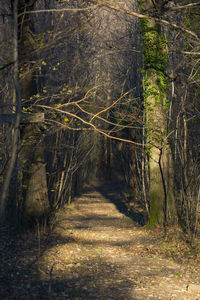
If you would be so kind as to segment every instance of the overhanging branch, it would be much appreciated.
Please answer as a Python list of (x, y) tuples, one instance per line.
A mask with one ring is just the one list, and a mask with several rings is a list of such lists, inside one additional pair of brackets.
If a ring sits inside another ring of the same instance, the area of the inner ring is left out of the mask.
[(159, 23), (169, 26), (171, 26), (184, 32), (194, 37), (199, 41), (200, 41), (200, 38), (194, 32), (184, 28), (174, 23), (167, 21), (168, 20), (158, 18), (143, 14), (130, 10), (118, 7), (118, 6), (113, 5), (106, 1), (98, 0), (91, 0), (92, 2), (97, 3), (99, 7), (106, 7), (113, 10), (129, 15), (142, 19), (146, 19), (153, 20)]
[(90, 6), (82, 8), (59, 8), (51, 9), (35, 10), (25, 11), (19, 14), (18, 13), (18, 17), (22, 16), (26, 14), (30, 14), (43, 13), (62, 12), (72, 12), (85, 11), (93, 9), (98, 7), (100, 5), (94, 5)]
[(13, 61), (11, 62), (10, 62), (2, 66), (0, 66), (0, 71), (14, 64), (16, 62)]

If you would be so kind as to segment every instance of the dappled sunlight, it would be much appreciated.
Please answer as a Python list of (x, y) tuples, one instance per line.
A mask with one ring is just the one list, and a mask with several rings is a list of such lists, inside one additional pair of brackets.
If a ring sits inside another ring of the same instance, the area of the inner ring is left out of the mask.
[[(107, 299), (107, 297), (111, 296), (110, 300), (111, 299), (128, 299), (131, 292), (135, 285), (134, 281), (128, 278), (121, 273), (120, 266), (118, 263), (112, 263), (112, 264), (99, 254), (101, 253), (96, 253), (96, 256), (88, 258), (88, 256), (82, 257), (78, 260), (74, 260), (68, 261), (66, 259), (65, 264), (57, 263), (55, 259), (54, 265), (50, 264), (45, 273), (47, 276), (43, 274), (40, 279), (41, 280), (48, 283), (51, 287), (52, 296), (57, 295), (59, 288), (59, 295), (62, 296), (64, 295), (70, 297), (74, 293), (79, 297), (86, 299)], [(51, 272), (51, 284), (48, 276)], [(112, 296), (110, 295), (112, 290)]]
[(189, 271), (183, 266), (166, 257), (158, 256), (154, 243), (159, 237), (151, 236), (151, 232), (140, 227), (136, 227), (134, 221), (118, 211), (115, 205), (114, 205), (98, 192), (79, 197), (76, 201), (73, 208), (73, 214), (67, 215), (68, 209), (59, 214), (60, 218), (59, 226), (56, 227), (52, 236), (53, 243), (40, 258), (39, 263), (41, 281), (46, 282), (55, 298), (57, 294), (65, 296), (67, 300), (77, 296), (80, 299), (144, 299), (144, 297), (148, 297), (152, 299), (157, 299), (158, 292), (161, 299), (169, 299), (175, 295), (180, 298), (189, 299), (195, 295), (194, 290), (188, 291), (186, 288), (191, 277), (191, 271)]
[[(30, 238), (26, 235), (21, 239), (12, 241), (7, 238), (6, 243), (1, 246), (4, 250), (1, 268), (10, 271), (4, 277), (9, 283), (7, 290), (3, 290), (5, 295), (13, 294), (18, 295), (24, 295), (22, 299), (64, 299), (111, 300), (176, 299), (196, 300), (198, 296), (200, 269), (198, 261), (188, 265), (184, 260), (183, 254), (178, 256), (179, 252), (184, 251), (183, 245), (174, 238), (174, 228), (170, 230), (167, 238), (163, 241), (163, 235), (160, 229), (152, 231), (140, 226), (131, 218), (117, 209), (116, 200), (112, 201), (112, 196), (108, 199), (104, 196), (106, 191), (101, 193), (97, 190), (89, 190), (88, 192), (76, 199), (74, 203), (58, 212), (55, 219), (54, 230), (49, 234), (41, 236), (39, 232)], [(4, 249), (10, 249), (14, 255), (10, 258)], [(177, 259), (182, 256), (182, 261)]]

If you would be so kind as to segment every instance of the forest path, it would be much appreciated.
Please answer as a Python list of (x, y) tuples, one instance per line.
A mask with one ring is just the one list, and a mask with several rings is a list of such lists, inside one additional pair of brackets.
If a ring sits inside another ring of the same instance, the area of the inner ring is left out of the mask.
[[(4, 288), (3, 299), (74, 299), (95, 300), (170, 299), (200, 299), (200, 270), (199, 261), (187, 263), (174, 261), (171, 256), (167, 257), (165, 249), (169, 246), (168, 242), (163, 242), (159, 236), (144, 228), (136, 225), (133, 221), (120, 212), (111, 201), (116, 195), (117, 187), (108, 183), (104, 185), (91, 187), (72, 204), (57, 213), (55, 228), (52, 233), (44, 241), (38, 234), (38, 241), (33, 242), (24, 237), (24, 241), (15, 240), (15, 246), (11, 244), (13, 258), (6, 263), (7, 272), (4, 276), (3, 282), (0, 272), (0, 295)], [(18, 247), (18, 253), (14, 251), (12, 247)], [(155, 245), (159, 244), (160, 248)]]
[[(108, 183), (101, 186), (93, 187), (77, 198), (69, 213), (69, 210), (64, 216), (62, 211), (58, 216), (59, 224), (54, 232), (58, 244), (47, 252), (40, 263), (47, 268), (45, 274), (50, 274), (50, 268), (52, 268), (52, 283), (51, 290), (54, 294), (53, 299), (66, 299), (76, 299), (113, 300), (121, 299), (125, 300), (138, 299), (200, 299), (200, 282), (196, 282), (197, 278), (187, 266), (176, 263), (171, 259), (162, 258), (157, 252), (151, 254), (151, 249), (154, 247), (152, 234), (143, 228), (135, 225), (133, 221), (118, 211), (115, 205), (110, 200), (114, 200), (118, 186)], [(62, 280), (61, 289), (58, 298), (55, 297), (57, 293), (56, 289), (59, 285)]]

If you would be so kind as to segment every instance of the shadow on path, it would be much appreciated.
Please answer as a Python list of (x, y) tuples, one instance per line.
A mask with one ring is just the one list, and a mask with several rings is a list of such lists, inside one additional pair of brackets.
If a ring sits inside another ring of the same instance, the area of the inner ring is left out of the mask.
[[(37, 234), (33, 235), (10, 235), (6, 228), (0, 226), (0, 299), (11, 300), (53, 299), (58, 300), (64, 299), (69, 300), (138, 300), (149, 299), (153, 300), (160, 299), (197, 299), (198, 294), (184, 288), (194, 279), (189, 280), (182, 265), (169, 261), (161, 259), (158, 254), (152, 256), (151, 252), (158, 241), (151, 236), (147, 236), (144, 228), (136, 228), (135, 224), (143, 225), (143, 217), (141, 213), (128, 210), (128, 204), (123, 198), (123, 186), (118, 182), (105, 182), (88, 188), (83, 195), (77, 198), (72, 208), (66, 207), (58, 212), (56, 225), (53, 231), (48, 235)], [(124, 215), (135, 221), (128, 224)], [(173, 297), (176, 290), (177, 298)], [(192, 286), (199, 288), (198, 284)]]
[(127, 198), (126, 200), (123, 194), (124, 190), (125, 190), (123, 185), (119, 182), (115, 181), (108, 181), (96, 186), (95, 185), (96, 190), (104, 197), (109, 200), (109, 201), (115, 205), (119, 212), (130, 218), (137, 224), (141, 226), (145, 226), (145, 221), (144, 217), (142, 213), (134, 210), (133, 208), (129, 208), (129, 204)]

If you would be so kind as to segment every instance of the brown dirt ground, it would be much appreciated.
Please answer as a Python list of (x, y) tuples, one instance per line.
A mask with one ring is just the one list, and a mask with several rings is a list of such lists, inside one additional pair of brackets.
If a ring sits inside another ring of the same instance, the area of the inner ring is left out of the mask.
[(96, 187), (88, 188), (74, 203), (57, 213), (53, 231), (47, 235), (38, 232), (37, 237), (25, 233), (23, 237), (10, 235), (7, 227), (1, 227), (1, 240), (0, 249), (1, 253), (0, 264), (0, 299), (65, 299), (112, 300), (177, 299), (181, 300), (188, 299), (200, 299), (200, 256), (197, 248), (191, 248), (183, 242), (180, 231), (175, 228), (169, 228), (168, 236), (164, 239), (161, 229), (149, 230), (145, 227), (138, 226), (134, 221), (119, 212), (115, 204), (111, 201), (116, 191), (113, 185), (107, 184), (102, 187)]

